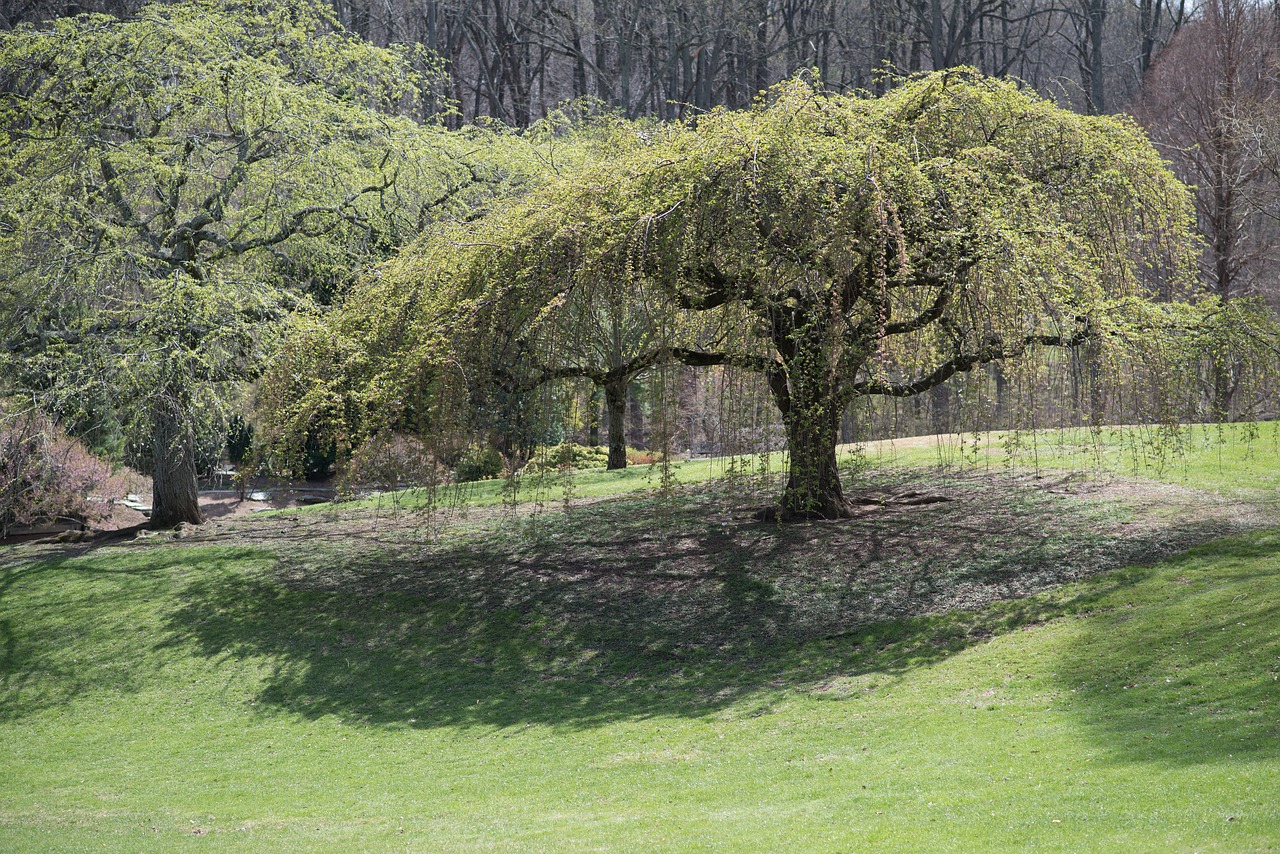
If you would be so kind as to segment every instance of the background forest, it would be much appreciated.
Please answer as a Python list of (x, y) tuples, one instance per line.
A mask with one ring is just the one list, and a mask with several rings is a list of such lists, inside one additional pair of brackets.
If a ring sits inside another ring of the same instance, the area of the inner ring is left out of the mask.
[[(886, 76), (969, 64), (993, 76), (1013, 75), (1078, 110), (1098, 113), (1127, 108), (1156, 58), (1182, 26), (1202, 15), (1201, 5), (1180, 0), (1066, 0), (976, 0), (963, 2), (879, 0), (663, 0), (651, 3), (592, 0), (390, 0), (386, 2), (343, 2), (332, 6), (342, 26), (375, 44), (421, 44), (444, 59), (450, 72), (449, 94), (461, 109), (460, 121), (486, 116), (524, 127), (565, 99), (590, 96), (629, 116), (680, 117), (715, 106), (746, 107), (758, 92), (799, 70), (815, 68), (830, 87), (883, 90)], [(6, 0), (2, 13), (9, 26), (88, 10), (128, 16), (140, 7), (138, 2), (51, 3), (40, 0)]]

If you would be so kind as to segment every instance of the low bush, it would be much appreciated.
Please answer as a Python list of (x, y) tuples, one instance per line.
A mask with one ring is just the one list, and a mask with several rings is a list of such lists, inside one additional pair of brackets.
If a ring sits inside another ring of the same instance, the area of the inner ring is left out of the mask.
[(121, 479), (112, 477), (111, 466), (88, 451), (81, 443), (65, 434), (47, 418), (35, 412), (12, 413), (0, 411), (0, 536), (6, 535), (11, 527), (58, 519), (90, 523), (100, 521), (111, 514), (114, 499), (123, 496)]
[(489, 446), (478, 446), (467, 450), (462, 456), (456, 466), (454, 472), (456, 481), (460, 483), (492, 479), (502, 476), (505, 470), (505, 463), (500, 452)]
[(602, 446), (584, 446), (569, 442), (565, 442), (555, 446), (540, 448), (525, 467), (525, 472), (534, 473), (566, 469), (589, 469), (606, 468), (608, 460), (608, 449)]

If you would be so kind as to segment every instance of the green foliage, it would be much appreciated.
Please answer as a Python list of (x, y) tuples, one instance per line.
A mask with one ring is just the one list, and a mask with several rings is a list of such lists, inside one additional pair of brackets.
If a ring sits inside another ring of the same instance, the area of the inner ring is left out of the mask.
[[(360, 384), (389, 387), (386, 377), (413, 378), (436, 408), (421, 427), (440, 437), (500, 428), (513, 399), (523, 421), (550, 420), (565, 398), (554, 393), (515, 399), (508, 392), (557, 378), (588, 377), (598, 384), (660, 364), (735, 365), (765, 373), (788, 434), (794, 464), (783, 511), (807, 516), (845, 513), (833, 454), (839, 420), (854, 398), (869, 396), (911, 397), (986, 363), (1087, 343), (1114, 375), (1141, 367), (1166, 410), (1180, 409), (1191, 383), (1170, 368), (1197, 358), (1192, 330), (1201, 309), (1154, 304), (1153, 292), (1190, 294), (1195, 252), (1189, 197), (1141, 132), (1127, 119), (1072, 114), (1013, 84), (960, 69), (910, 78), (881, 98), (830, 94), (800, 78), (777, 86), (750, 111), (714, 110), (690, 125), (609, 126), (609, 157), (586, 155), (517, 202), (490, 209), (481, 220), (434, 230), (355, 291), (333, 326), (385, 364)], [(389, 399), (402, 400), (409, 387), (397, 383)]]
[(555, 446), (538, 449), (524, 469), (528, 473), (553, 471), (565, 469), (604, 469), (608, 462), (608, 449), (603, 446), (585, 446), (570, 442), (565, 442)]
[[(492, 165), (471, 163), (468, 152), (501, 136), (501, 130), (456, 134), (420, 120), (442, 78), (431, 58), (405, 49), (378, 49), (343, 31), (327, 6), (307, 0), (263, 3), (201, 2), (147, 6), (128, 21), (93, 15), (59, 19), (44, 29), (24, 27), (0, 35), (0, 305), (0, 366), (18, 389), (72, 424), (120, 424), (135, 446), (192, 445), (197, 425), (223, 424), (228, 402), (238, 397), (272, 348), (281, 318), (314, 300), (327, 303), (364, 269), (410, 239), (431, 219), (463, 211), (513, 176)], [(158, 486), (188, 463), (156, 460)]]
[(855, 394), (911, 394), (944, 374), (1091, 332), (1105, 340), (1113, 331), (1139, 328), (1150, 277), (1161, 274), (1186, 287), (1193, 258), (1188, 196), (1135, 125), (1120, 119), (1078, 116), (1006, 83), (957, 69), (912, 79), (878, 99), (825, 95), (800, 81), (782, 85), (755, 112), (714, 114), (666, 146), (661, 166), (641, 166), (628, 203), (637, 222), (652, 223), (652, 271), (687, 301), (738, 307), (755, 320), (739, 348), (767, 345), (783, 363), (794, 404), (824, 410)]
[(368, 359), (353, 342), (325, 330), (313, 315), (300, 314), (292, 318), (287, 332), (270, 365), (256, 385), (254, 409), (266, 415), (267, 427), (261, 434), (267, 466), (273, 470), (301, 472), (306, 445), (313, 443), (347, 449), (348, 424), (360, 418), (366, 387)]
[[(465, 135), (474, 142), (473, 170), (491, 177), (492, 204), (474, 195), (470, 200), (478, 216), (432, 222), (411, 249), (366, 275), (329, 315), (300, 314), (258, 384), (257, 407), (267, 428), (263, 437), (278, 465), (288, 466), (308, 437), (324, 437), (346, 455), (385, 432), (417, 433), (428, 440), (429, 453), (440, 459), (456, 457), (486, 430), (497, 429), (529, 453), (536, 444), (557, 440), (555, 426), (529, 415), (544, 407), (545, 395), (520, 386), (529, 375), (508, 377), (506, 390), (481, 381), (509, 362), (503, 350), (530, 348), (522, 324), (490, 313), (490, 331), (503, 338), (500, 349), (472, 335), (477, 312), (485, 312), (488, 275), (480, 259), (522, 228), (520, 212), (532, 215), (538, 209), (521, 200), (530, 191), (637, 144), (636, 130), (646, 125), (628, 123), (612, 115), (583, 115), (571, 106), (517, 136), (493, 128), (468, 130)], [(524, 304), (537, 313), (541, 305), (531, 300)]]
[(303, 0), (252, 6), (209, 2), (145, 7), (135, 20), (87, 16), (56, 20), (47, 31), (19, 27), (0, 41), (7, 95), (0, 103), (6, 134), (2, 156), (9, 179), (5, 194), (6, 248), (38, 263), (33, 274), (49, 280), (74, 256), (77, 277), (122, 276), (134, 282), (178, 270), (199, 280), (220, 269), (227, 278), (281, 279), (322, 296), (351, 273), (352, 259), (376, 257), (413, 230), (424, 208), (467, 174), (458, 166), (443, 170), (442, 134), (394, 116), (434, 84), (405, 53), (376, 49), (341, 31), (323, 7)]
[(504, 473), (505, 465), (502, 455), (497, 449), (486, 446), (479, 446), (465, 450), (455, 467), (455, 479), (460, 483), (465, 483), (498, 478)]

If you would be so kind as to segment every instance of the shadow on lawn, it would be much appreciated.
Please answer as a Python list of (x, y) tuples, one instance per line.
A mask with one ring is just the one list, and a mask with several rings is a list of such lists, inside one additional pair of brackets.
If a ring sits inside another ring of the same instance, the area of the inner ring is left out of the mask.
[(262, 566), (269, 556), (262, 551), (242, 548), (142, 550), (131, 553), (101, 553), (94, 545), (48, 546), (8, 554), (9, 564), (0, 566), (0, 721), (15, 720), (38, 711), (65, 705), (84, 695), (106, 690), (128, 694), (142, 689), (162, 666), (165, 657), (148, 650), (149, 641), (165, 631), (153, 603), (169, 600), (177, 583), (173, 574), (184, 570), (224, 572), (231, 567), (244, 568), (251, 560)]
[(853, 521), (776, 526), (752, 521), (749, 511), (717, 515), (723, 496), (694, 495), (675, 508), (643, 500), (613, 502), (543, 519), (535, 529), (447, 537), (437, 544), (362, 550), (352, 541), (281, 546), (275, 574), (212, 573), (194, 576), (170, 621), (168, 645), (194, 643), (205, 656), (264, 656), (277, 663), (260, 701), (307, 716), (335, 715), (374, 724), (589, 727), (621, 719), (705, 714), (744, 700), (766, 706), (781, 689), (814, 687), (835, 676), (873, 672), (896, 673), (937, 661), (999, 632), (1080, 611), (1135, 579), (1132, 573), (1077, 589), (1073, 597), (1024, 598), (969, 612), (952, 610), (1019, 596), (1104, 569), (1168, 553), (1219, 533), (1211, 525), (1123, 536), (1103, 531), (1095, 508), (1038, 493), (1008, 495), (995, 505), (981, 486), (959, 486), (951, 503), (873, 514)]
[(1147, 569), (1126, 570), (1116, 574), (1117, 591), (1099, 599), (1087, 629), (1056, 665), (1056, 677), (1073, 694), (1071, 706), (1108, 756), (1118, 761), (1156, 761), (1173, 764), (1191, 764), (1229, 757), (1275, 757), (1280, 754), (1280, 528), (1248, 535), (1216, 540)]

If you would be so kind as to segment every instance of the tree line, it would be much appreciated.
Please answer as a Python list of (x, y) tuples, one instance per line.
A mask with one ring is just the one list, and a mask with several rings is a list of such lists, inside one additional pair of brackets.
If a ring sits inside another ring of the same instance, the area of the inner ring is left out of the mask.
[[(764, 89), (803, 70), (814, 70), (830, 88), (883, 91), (891, 76), (965, 65), (995, 76), (1014, 76), (1080, 112), (1105, 113), (1127, 107), (1155, 58), (1199, 8), (1186, 0), (709, 0), (393, 0), (334, 0), (332, 8), (343, 27), (376, 45), (419, 44), (443, 59), (450, 78), (449, 93), (465, 122), (484, 115), (521, 128), (546, 115), (562, 100), (589, 96), (626, 115), (677, 118), (718, 106), (745, 108)], [(88, 11), (128, 15), (140, 9), (139, 0), (4, 0), (0, 13), (7, 26)]]

